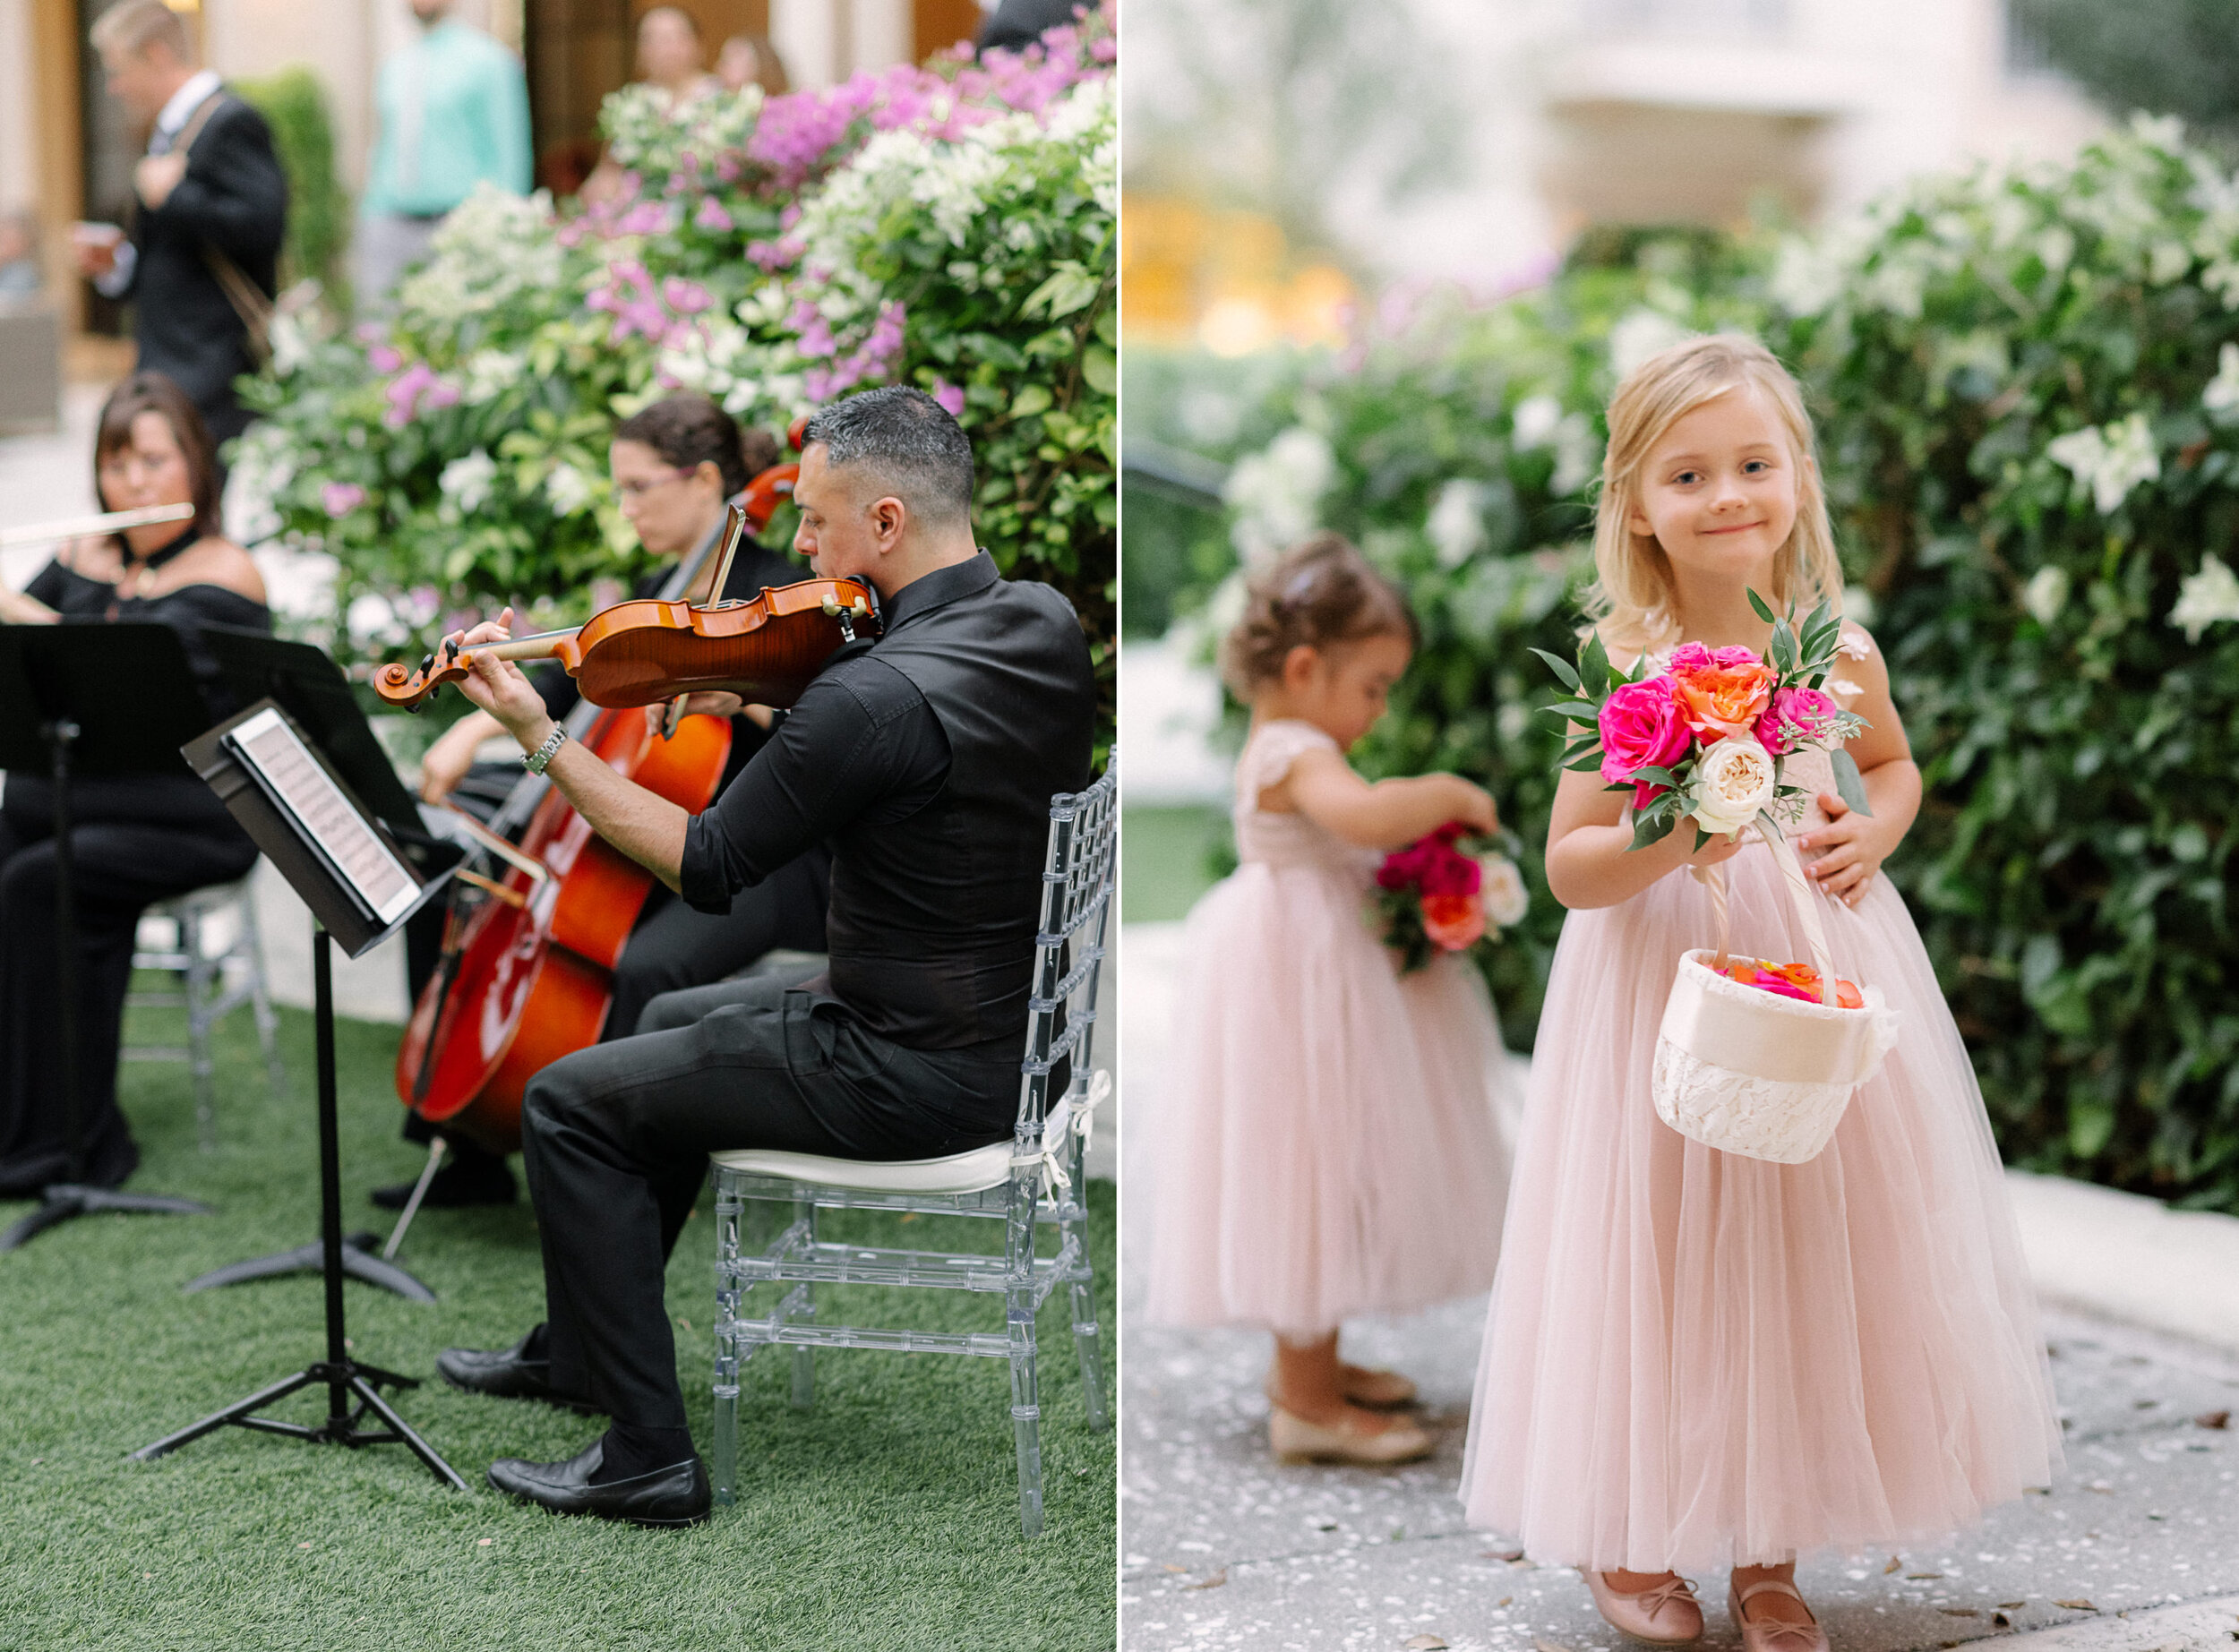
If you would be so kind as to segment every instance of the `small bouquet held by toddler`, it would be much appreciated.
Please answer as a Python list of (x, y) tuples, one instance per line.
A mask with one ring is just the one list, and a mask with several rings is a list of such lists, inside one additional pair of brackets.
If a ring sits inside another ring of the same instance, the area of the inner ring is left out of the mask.
[(1528, 907), (1529, 895), (1513, 859), (1499, 851), (1507, 839), (1471, 837), (1461, 822), (1449, 822), (1406, 848), (1388, 852), (1376, 876), (1375, 907), (1382, 923), (1384, 944), (1400, 954), (1402, 973), (1423, 968), (1437, 952), (1459, 952), (1497, 938), (1500, 930), (1521, 921)]
[(1791, 824), (1802, 815), (1806, 789), (1784, 783), (1784, 761), (1807, 746), (1830, 752), (1838, 792), (1851, 811), (1871, 815), (1857, 766), (1842, 744), (1866, 726), (1865, 720), (1840, 706), (1823, 687), (1840, 649), (1840, 621), (1823, 599), (1798, 629), (1751, 590), (1751, 606), (1774, 628), (1765, 658), (1745, 647), (1682, 644), (1665, 670), (1648, 676), (1645, 657), (1627, 674), (1610, 663), (1598, 637), (1589, 635), (1576, 666), (1536, 649), (1571, 693), (1540, 708), (1569, 739), (1561, 760), (1566, 770), (1598, 770), (1611, 789), (1634, 791), (1634, 850), (1660, 842), (1685, 818), (1695, 823), (1697, 852), (1716, 834), (1735, 834), (1754, 823), (1776, 838), (1783, 817)]

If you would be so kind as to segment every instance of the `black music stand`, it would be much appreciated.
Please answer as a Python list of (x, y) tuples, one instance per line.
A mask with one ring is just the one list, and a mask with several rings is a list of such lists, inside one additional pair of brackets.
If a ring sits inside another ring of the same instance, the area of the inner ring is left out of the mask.
[[(135, 1460), (151, 1460), (227, 1425), (352, 1448), (392, 1442), (407, 1444), (438, 1479), (463, 1492), (466, 1482), (381, 1396), (379, 1387), (415, 1388), (418, 1382), (351, 1358), (345, 1332), (344, 1272), (368, 1278), (364, 1266), (390, 1267), (343, 1243), (330, 951), (336, 938), (353, 958), (379, 945), (442, 886), (443, 877), (421, 881), (381, 824), (353, 794), (287, 714), (268, 698), (191, 742), (184, 754), (311, 909), (314, 919), (313, 953), (322, 1239), (305, 1250), (323, 1275), (326, 1357), (131, 1454)], [(305, 788), (278, 778), (245, 756), (246, 724), (269, 731), (275, 721), (292, 733), (316, 769), (307, 783), (314, 790), (322, 775), (340, 798), (347, 834), (325, 826), (304, 804)], [(386, 912), (370, 898), (345, 835), (377, 845), (377, 855), (401, 868), (414, 886)], [(317, 1383), (329, 1389), (329, 1417), (315, 1427), (253, 1415), (273, 1400)], [(371, 1412), (386, 1428), (365, 1432), (358, 1425)]]
[(158, 622), (107, 625), (0, 626), (0, 768), (50, 775), (53, 785), (58, 954), (55, 970), (61, 1003), (58, 1029), (63, 1074), (65, 1167), (63, 1177), (43, 1188), (40, 1205), (0, 1236), (0, 1252), (14, 1250), (39, 1233), (79, 1215), (106, 1211), (184, 1214), (211, 1212), (208, 1203), (168, 1195), (133, 1194), (84, 1185), (84, 1120), (78, 1043), (80, 964), (71, 843), (71, 792), (73, 775), (181, 774), (180, 746), (208, 724), (209, 712), (176, 629)]

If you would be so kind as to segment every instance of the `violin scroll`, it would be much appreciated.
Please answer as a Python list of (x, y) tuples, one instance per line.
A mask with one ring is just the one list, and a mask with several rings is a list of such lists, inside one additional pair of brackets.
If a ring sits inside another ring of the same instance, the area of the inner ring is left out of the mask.
[(416, 713), (443, 683), (461, 680), (472, 668), (473, 654), (462, 652), (457, 640), (447, 638), (442, 646), (443, 663), (437, 669), (437, 655), (433, 652), (424, 656), (416, 671), (408, 670), (400, 663), (392, 662), (382, 667), (373, 679), (374, 690), (384, 704), (396, 708)]

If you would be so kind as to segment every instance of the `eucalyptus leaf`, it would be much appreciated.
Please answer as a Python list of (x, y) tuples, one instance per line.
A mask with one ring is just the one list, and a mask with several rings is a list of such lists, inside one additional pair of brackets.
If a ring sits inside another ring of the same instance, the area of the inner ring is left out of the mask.
[(1831, 755), (1833, 775), (1838, 793), (1850, 811), (1871, 817), (1873, 813), (1857, 763), (1846, 749), (1838, 747)]
[(1530, 651), (1547, 663), (1560, 681), (1574, 693), (1583, 691), (1579, 673), (1571, 663), (1543, 649), (1532, 647)]
[(1749, 603), (1758, 617), (1769, 625), (1776, 622), (1777, 617), (1774, 612), (1754, 588), (1748, 588), (1746, 593)]

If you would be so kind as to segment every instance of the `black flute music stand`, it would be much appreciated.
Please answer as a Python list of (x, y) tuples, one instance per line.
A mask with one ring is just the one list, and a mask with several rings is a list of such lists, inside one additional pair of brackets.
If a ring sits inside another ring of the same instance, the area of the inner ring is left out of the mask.
[[(442, 1482), (463, 1492), (466, 1482), (382, 1398), (379, 1388), (414, 1389), (418, 1382), (351, 1358), (346, 1340), (344, 1272), (361, 1273), (342, 1235), (331, 964), (331, 941), (339, 938), (354, 958), (387, 938), (444, 880), (440, 877), (422, 882), (398, 853), (396, 845), (284, 714), (267, 699), (192, 742), (185, 755), (313, 911), (322, 1239), (312, 1250), (324, 1281), (325, 1357), (130, 1455), (147, 1462), (227, 1425), (353, 1447), (403, 1442)], [(294, 735), (295, 774), (253, 767), (229, 737), (245, 723), (270, 731), (275, 719)], [(329, 1391), (329, 1414), (322, 1425), (296, 1424), (255, 1415), (264, 1407), (303, 1388), (323, 1384)], [(368, 898), (364, 869), (369, 853), (386, 876), (410, 880), (409, 904), (382, 915)], [(305, 800), (322, 782), (330, 789), (324, 815)], [(370, 1413), (385, 1426), (369, 1431), (359, 1426)], [(357, 1253), (357, 1262), (387, 1266)]]
[(13, 1251), (43, 1231), (81, 1215), (106, 1211), (180, 1214), (210, 1213), (210, 1205), (170, 1195), (127, 1193), (83, 1184), (86, 1143), (79, 1043), (79, 950), (72, 844), (73, 776), (184, 773), (178, 748), (207, 724), (209, 713), (176, 630), (164, 624), (109, 625), (0, 626), (0, 767), (29, 774), (45, 769), (52, 779), (57, 937), (58, 1031), (63, 1093), (64, 1169), (60, 1178), (43, 1188), (40, 1205), (0, 1235), (0, 1252)]

